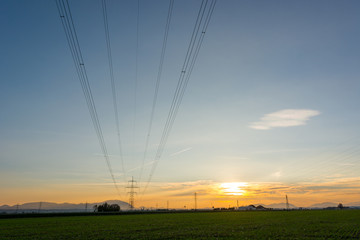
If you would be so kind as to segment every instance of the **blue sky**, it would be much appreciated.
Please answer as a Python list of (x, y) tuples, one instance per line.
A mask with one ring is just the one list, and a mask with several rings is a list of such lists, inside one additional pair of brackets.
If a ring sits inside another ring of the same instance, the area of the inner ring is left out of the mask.
[[(156, 191), (156, 184), (203, 181), (293, 184), (317, 184), (345, 182), (347, 178), (357, 178), (359, 169), (358, 153), (360, 112), (357, 105), (359, 101), (360, 19), (358, 1), (241, 1), (219, 0), (217, 4), (178, 115), (153, 179), (154, 188), (148, 191)], [(56, 195), (47, 195), (45, 191), (55, 191), (62, 184), (86, 186), (93, 193), (86, 197), (94, 199), (99, 190), (93, 186), (112, 182), (98, 143), (75, 70), (55, 3), (51, 1), (16, 1), (0, 2), (1, 45), (0, 68), (1, 89), (0, 102), (0, 191), (8, 196), (3, 203), (31, 200), (54, 199)], [(126, 169), (131, 170), (126, 176), (138, 176), (145, 144), (169, 1), (140, 1), (139, 30), (138, 84), (135, 115), (136, 23), (137, 1), (107, 1), (109, 23), (125, 163)], [(70, 1), (74, 21), (103, 131), (116, 177), (121, 186), (126, 185), (121, 176), (121, 167), (118, 152), (101, 6), (101, 1)], [(201, 1), (175, 1), (158, 101), (145, 169), (145, 176), (149, 172), (169, 109), (199, 7)], [(20, 193), (25, 189), (39, 190), (38, 195), (29, 196)], [(107, 196), (116, 195), (113, 186), (108, 186)], [(70, 192), (64, 201), (77, 201), (81, 196), (74, 200)], [(351, 194), (358, 197), (359, 191), (356, 187)]]

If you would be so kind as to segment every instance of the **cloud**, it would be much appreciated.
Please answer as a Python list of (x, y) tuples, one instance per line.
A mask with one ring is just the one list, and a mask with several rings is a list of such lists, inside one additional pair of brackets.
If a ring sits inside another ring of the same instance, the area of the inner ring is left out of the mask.
[(175, 156), (188, 151), (192, 149), (192, 147), (190, 147), (185, 149), (184, 149), (174, 153), (170, 154), (170, 157)]
[(263, 117), (259, 120), (261, 121), (251, 123), (249, 127), (254, 129), (261, 130), (267, 130), (272, 128), (281, 127), (289, 127), (296, 126), (305, 125), (306, 123), (311, 117), (319, 115), (320, 113), (319, 111), (307, 109), (285, 109), (279, 111), (267, 114)]
[(271, 174), (272, 177), (280, 178), (282, 176), (282, 172), (280, 171), (278, 171)]
[(183, 189), (188, 189), (193, 187), (208, 186), (213, 185), (213, 181), (209, 180), (197, 180), (199, 181), (185, 182), (172, 182), (166, 183), (160, 188), (167, 190), (167, 191), (171, 191)]

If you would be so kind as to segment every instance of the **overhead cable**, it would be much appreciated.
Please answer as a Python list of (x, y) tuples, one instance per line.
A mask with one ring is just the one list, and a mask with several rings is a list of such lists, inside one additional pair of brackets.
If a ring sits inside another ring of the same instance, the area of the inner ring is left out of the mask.
[(134, 107), (133, 126), (133, 131), (132, 136), (133, 134), (132, 144), (134, 147), (135, 143), (136, 126), (137, 116), (137, 99), (138, 79), (138, 71), (139, 47), (139, 29), (140, 9), (140, 0), (138, 0), (137, 3), (137, 9), (136, 28), (136, 40), (135, 59), (135, 71), (134, 90)]
[(172, 15), (173, 10), (174, 0), (170, 0), (169, 6), (168, 8), (168, 12), (165, 29), (163, 40), (161, 53), (159, 66), (158, 70), (157, 77), (154, 94), (151, 111), (149, 124), (147, 133), (146, 138), (145, 149), (143, 154), (142, 165), (141, 165), (139, 181), (140, 182), (142, 178), (143, 170), (145, 162), (147, 155), (149, 143), (150, 138), (152, 129), (154, 115), (156, 107), (158, 95), (159, 88), (161, 80), (162, 73), (165, 55), (169, 31)]
[(117, 139), (118, 143), (119, 153), (121, 164), (123, 175), (125, 181), (126, 183), (126, 171), (125, 171), (123, 155), (121, 140), (120, 129), (119, 117), (117, 101), (117, 97), (115, 84), (113, 67), (113, 63), (111, 46), (108, 21), (107, 9), (106, 0), (102, 0), (102, 4), (103, 16), (104, 25), (106, 40), (107, 51), (110, 74), (110, 75), (112, 94), (112, 98), (114, 111), (115, 119), (117, 134)]
[(109, 171), (114, 185), (118, 194), (121, 195), (113, 172), (108, 153), (103, 135), (95, 104), (91, 89), (86, 70), (81, 50), (73, 20), (68, 0), (55, 0), (58, 10), (62, 24), (64, 29), (68, 44), (74, 63), (77, 74), (83, 91), (90, 115), (101, 149)]
[(153, 175), (164, 150), (165, 146), (173, 125), (175, 120), (184, 95), (189, 80), (192, 72), (208, 26), (216, 4), (216, 0), (210, 0), (210, 5), (208, 0), (203, 0), (201, 4), (191, 38), (183, 65), (170, 109), (163, 131), (159, 145), (154, 159), (154, 163), (150, 171), (149, 177), (143, 192), (144, 194), (152, 179)]

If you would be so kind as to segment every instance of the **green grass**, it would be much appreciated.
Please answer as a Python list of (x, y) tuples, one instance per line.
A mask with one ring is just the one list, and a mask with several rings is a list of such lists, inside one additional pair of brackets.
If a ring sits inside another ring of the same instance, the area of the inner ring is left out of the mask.
[(0, 239), (360, 239), (360, 210), (347, 210), (345, 211), (308, 211), (230, 212), (179, 213), (157, 214), (125, 215), (101, 216), (46, 217), (32, 218), (0, 219)]

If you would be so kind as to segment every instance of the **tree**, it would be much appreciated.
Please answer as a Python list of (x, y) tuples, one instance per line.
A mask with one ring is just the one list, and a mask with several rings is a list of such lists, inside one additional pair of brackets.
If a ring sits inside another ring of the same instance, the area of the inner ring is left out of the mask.
[(342, 203), (339, 203), (337, 207), (340, 209), (343, 209), (344, 207)]
[(95, 205), (94, 207), (94, 211), (97, 212), (119, 212), (121, 210), (119, 205), (117, 204), (109, 204), (106, 202), (100, 205)]

